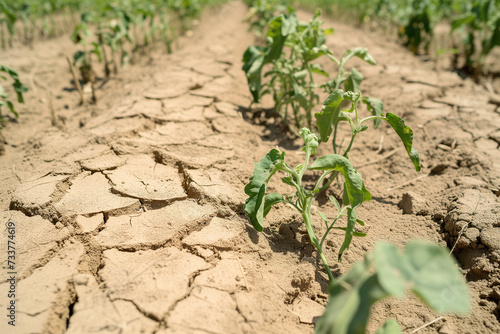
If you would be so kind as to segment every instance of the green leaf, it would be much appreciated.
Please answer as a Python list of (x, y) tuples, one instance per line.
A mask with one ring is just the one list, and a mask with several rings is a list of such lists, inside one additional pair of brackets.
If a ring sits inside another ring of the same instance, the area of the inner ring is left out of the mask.
[(418, 152), (412, 147), (413, 137), (413, 132), (411, 128), (405, 125), (405, 121), (401, 118), (391, 113), (387, 113), (385, 117), (387, 122), (391, 125), (402, 141), (404, 145), (408, 155), (410, 158), (416, 170), (416, 171), (420, 171), (421, 167)]
[(388, 319), (381, 328), (379, 328), (376, 332), (376, 334), (401, 334), (403, 333), (398, 322), (394, 319)]
[(395, 245), (386, 243), (377, 243), (375, 250), (375, 264), (377, 271), (378, 278), (380, 283), (389, 294), (398, 298), (402, 298), (405, 296), (407, 288), (409, 274), (402, 254), (398, 252), (398, 250)]
[[(363, 98), (362, 102), (366, 104), (367, 106), (368, 111), (370, 111), (373, 116), (383, 116), (383, 103), (380, 99), (367, 97), (363, 97)], [(374, 128), (377, 128), (381, 122), (381, 119), (374, 119)]]
[(264, 208), (263, 217), (266, 217), (267, 215), (270, 211), (273, 205), (280, 203), (284, 201), (284, 199), (282, 195), (277, 193), (271, 193), (267, 195), (266, 194), (264, 201)]
[(330, 288), (330, 297), (329, 302), (322, 317), (317, 322), (315, 328), (315, 334), (357, 334), (366, 333), (366, 328), (370, 313), (370, 308), (375, 302), (388, 296), (387, 292), (378, 284), (377, 277), (369, 274), (370, 262), (368, 256), (364, 262), (358, 262), (354, 264), (350, 271), (333, 282)]
[(7, 106), (11, 112), (15, 115), (16, 119), (18, 117), (18, 113), (15, 110), (12, 102), (11, 101), (1, 100), (0, 101), (0, 106)]
[(341, 208), (339, 203), (336, 198), (330, 195), (329, 198), (329, 200), (333, 203), (336, 208), (339, 214), (341, 212)]
[(330, 75), (325, 71), (323, 70), (319, 64), (311, 64), (309, 65), (312, 71), (313, 72), (327, 77)]
[[(411, 241), (402, 255), (394, 245), (377, 243), (374, 257), (366, 254), (364, 262), (358, 262), (353, 265), (351, 270), (331, 283), (330, 290), (330, 299), (323, 315), (315, 325), (315, 334), (357, 334), (366, 333), (366, 327), (370, 314), (370, 310), (374, 303), (384, 298), (392, 296), (392, 290), (401, 295), (401, 286), (410, 289), (435, 311), (448, 313), (453, 312), (463, 313), (469, 310), (470, 304), (466, 285), (454, 262), (445, 249), (439, 246), (426, 241)], [(395, 320), (390, 319), (375, 333), (380, 334), (401, 334), (401, 329)], [(375, 274), (370, 274), (373, 261), (375, 265)]]
[(305, 70), (303, 70), (293, 73), (293, 77), (298, 80), (302, 80), (306, 78), (308, 74), (308, 71), (304, 69)]
[(74, 60), (73, 64), (75, 65), (80, 62), (85, 63), (85, 52), (81, 51), (77, 51), (76, 53), (75, 51), (74, 57), (73, 55)]
[(356, 222), (356, 213), (355, 209), (349, 208), (347, 210), (347, 226), (345, 231), (345, 235), (343, 243), (340, 248), (338, 257), (338, 261), (341, 262), (342, 258), (343, 252), (348, 249), (352, 240), (353, 235)]
[(102, 55), (100, 49), (100, 45), (98, 43), (92, 42), (93, 49), (92, 52), (97, 55), (99, 63), (103, 62), (102, 61)]
[[(275, 149), (273, 149), (257, 163), (254, 166), (254, 172), (245, 188), (245, 192), (249, 197), (245, 203), (244, 208), (250, 219), (254, 228), (258, 231), (263, 231), (263, 221), (265, 209), (265, 197), (266, 185), (270, 177), (278, 170), (279, 170), (284, 161), (284, 152), (282, 153)], [(271, 196), (268, 203), (272, 202), (273, 196)]]
[(406, 290), (409, 289), (431, 308), (440, 313), (467, 313), (471, 307), (467, 287), (455, 263), (449, 255), (448, 251), (444, 248), (426, 241), (412, 241), (407, 245), (402, 255), (395, 246), (384, 243), (377, 244), (375, 251), (375, 265), (380, 285), (389, 293), (400, 298), (404, 297)]
[(287, 36), (295, 32), (298, 24), (298, 20), (295, 13), (291, 13), (287, 19), (284, 15), (282, 21), (281, 32), (282, 36)]
[(347, 50), (344, 54), (342, 58), (344, 58), (344, 63), (352, 57), (355, 56), (372, 65), (376, 65), (376, 63), (373, 57), (369, 54), (367, 49), (365, 48), (356, 48), (352, 50)]
[(470, 311), (470, 301), (467, 286), (452, 257), (450, 257), (447, 249), (435, 244), (422, 240), (418, 240), (409, 243), (406, 247), (404, 254), (406, 263), (411, 267), (411, 276), (410, 278), (413, 282), (411, 289), (419, 298), (434, 310), (440, 313), (457, 313), (464, 314)]
[(318, 212), (320, 216), (324, 222), (327, 228), (328, 228), (329, 224), (328, 226), (328, 219), (324, 213), (322, 213), (319, 209)]
[(362, 74), (355, 68), (353, 67), (347, 79), (344, 84), (345, 86), (346, 91), (359, 92), (360, 90), (360, 85), (364, 78)]
[(276, 59), (280, 57), (282, 52), (283, 46), (288, 35), (295, 32), (298, 22), (295, 13), (291, 13), (288, 18), (283, 14), (276, 17), (269, 23), (266, 38), (271, 41), (271, 44), (266, 55), (265, 59), (265, 63), (269, 63)]
[(349, 205), (350, 204), (352, 208), (356, 208), (358, 206), (364, 201), (368, 201), (371, 199), (371, 195), (365, 187), (361, 176), (348, 159), (343, 156), (336, 154), (323, 156), (315, 160), (309, 169), (313, 170), (336, 171), (340, 172), (344, 177), (345, 183), (344, 188), (348, 198), (348, 204), (344, 203), (344, 204)]
[(471, 23), (475, 20), (476, 16), (473, 14), (466, 13), (456, 17), (453, 21), (452, 19), (451, 28), (451, 30), (452, 32), (457, 29), (465, 25), (467, 25)]
[(315, 113), (316, 123), (320, 134), (319, 139), (323, 142), (327, 142), (332, 132), (334, 127), (338, 120), (340, 110), (340, 106), (344, 98), (344, 92), (340, 89), (330, 94), (323, 104), (321, 113)]
[(246, 75), (249, 87), (255, 103), (260, 101), (261, 91), (262, 86), (261, 83), (261, 74), (262, 68), (264, 64), (265, 54), (266, 49), (262, 47), (252, 46), (248, 47), (243, 56), (243, 64), (244, 64), (242, 68)]
[(24, 103), (23, 95), (22, 94), (28, 91), (28, 87), (27, 87), (20, 82), (21, 81), (17, 81), (15, 82), (14, 82), (13, 86), (16, 92), (18, 100), (18, 102), (23, 103)]
[[(352, 234), (353, 236), (360, 237), (366, 237), (367, 234), (362, 232), (353, 231)], [(341, 230), (343, 231), (347, 231), (347, 228), (345, 227), (333, 227), (331, 228)]]

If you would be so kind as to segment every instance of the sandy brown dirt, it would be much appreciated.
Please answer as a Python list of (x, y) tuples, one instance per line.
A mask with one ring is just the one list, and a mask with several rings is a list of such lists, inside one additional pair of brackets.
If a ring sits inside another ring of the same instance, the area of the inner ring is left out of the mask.
[[(21, 118), (1, 131), (6, 141), (6, 154), (0, 157), (0, 219), (6, 223), (9, 219), (16, 223), (18, 314), (14, 331), (3, 318), (0, 324), (1, 333), (313, 333), (313, 319), (321, 314), (327, 301), (327, 277), (311, 246), (299, 215), (284, 205), (270, 213), (263, 233), (254, 232), (243, 211), (244, 187), (253, 169), (253, 164), (276, 145), (285, 150), (290, 164), (299, 163), (304, 157), (298, 152), (302, 141), (283, 136), (272, 119), (254, 119), (244, 111), (251, 99), (241, 67), (242, 52), (255, 41), (242, 20), (247, 10), (242, 3), (231, 3), (205, 16), (192, 38), (183, 40), (172, 55), (156, 53), (125, 69), (116, 77), (98, 83), (98, 106), (80, 107), (63, 54), (74, 49), (66, 37), (36, 44), (33, 50), (21, 48), (2, 53), (2, 62), (20, 70), (33, 89), (26, 95), (27, 105), (19, 107)], [(337, 30), (327, 42), (337, 54), (356, 46), (367, 47), (378, 62), (377, 66), (355, 63), (367, 80), (362, 84), (366, 95), (383, 99), (386, 110), (404, 117), (415, 132), (414, 142), (421, 155), (423, 170), (416, 174), (395, 134), (387, 127), (369, 131), (357, 141), (351, 157), (374, 197), (357, 212), (366, 222), (367, 238), (355, 239), (340, 264), (335, 260), (343, 235), (334, 233), (328, 238), (327, 256), (335, 275), (344, 273), (380, 240), (389, 240), (402, 247), (409, 239), (424, 238), (453, 248), (469, 286), (473, 302), (472, 313), (464, 317), (446, 316), (418, 333), (500, 333), (500, 200), (500, 115), (498, 107), (488, 103), (488, 91), (449, 72), (437, 71), (383, 36), (367, 33), (339, 23), (326, 22)], [(370, 325), (371, 333), (389, 316), (397, 319), (406, 333), (439, 317), (415, 299), (389, 301), (376, 305)], [(2, 270), (0, 309), (6, 310), (7, 269)], [(334, 207), (321, 197), (315, 205), (329, 217), (334, 215)], [(1, 262), (6, 264), (7, 232), (3, 230), (0, 238)], [(49, 89), (54, 96), (55, 126), (51, 115)], [(291, 192), (285, 185), (275, 182), (270, 189)], [(331, 153), (330, 145), (323, 145), (319, 154)], [(313, 221), (318, 231), (323, 227), (316, 216)], [(334, 187), (326, 195), (338, 195), (340, 190)], [(324, 66), (334, 72), (332, 63)]]

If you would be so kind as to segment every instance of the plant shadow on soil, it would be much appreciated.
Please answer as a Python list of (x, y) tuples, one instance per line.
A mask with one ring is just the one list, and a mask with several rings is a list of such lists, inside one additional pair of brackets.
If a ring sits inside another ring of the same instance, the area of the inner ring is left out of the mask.
[[(245, 226), (250, 239), (254, 244), (258, 244), (260, 237), (266, 238), (273, 253), (279, 253), (286, 255), (290, 253), (296, 255), (300, 262), (307, 261), (312, 263), (315, 267), (315, 280), (320, 284), (322, 293), (328, 294), (329, 290), (329, 282), (327, 278), (327, 274), (317, 252), (311, 244), (303, 222), (299, 219), (293, 219), (289, 221), (279, 223), (269, 227), (265, 227), (261, 233), (257, 232), (249, 222)], [(334, 277), (340, 276), (341, 272), (338, 265), (334, 263), (330, 268)]]
[(278, 142), (279, 146), (287, 150), (298, 150), (302, 147), (293, 142), (299, 137), (289, 125), (285, 124), (279, 114), (277, 114), (274, 108), (257, 108), (251, 109), (247, 107), (238, 106), (238, 110), (241, 114), (244, 120), (251, 124), (253, 124), (265, 127), (267, 131), (264, 131), (264, 135), (260, 136), (264, 142)]

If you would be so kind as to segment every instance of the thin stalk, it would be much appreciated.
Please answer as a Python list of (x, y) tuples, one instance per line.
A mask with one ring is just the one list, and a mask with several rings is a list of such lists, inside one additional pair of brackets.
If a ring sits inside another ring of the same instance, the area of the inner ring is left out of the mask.
[(346, 158), (348, 158), (349, 153), (351, 148), (352, 148), (352, 145), (357, 134), (355, 131), (352, 136), (348, 147), (344, 153), (343, 156)]
[(384, 120), (387, 119), (383, 116), (379, 116), (373, 115), (375, 116), (370, 116), (365, 118), (360, 121), (359, 120), (359, 124), (361, 124), (367, 121), (374, 119), (380, 119)]
[(338, 123), (335, 124), (335, 125), (333, 137), (332, 141), (334, 153), (337, 154), (337, 147), (336, 143), (337, 131)]
[(302, 212), (302, 216), (304, 220), (309, 237), (311, 242), (316, 249), (322, 261), (329, 278), (330, 282), (334, 282), (334, 278), (332, 273), (327, 262), (326, 258), (323, 253), (311, 223), (310, 216), (311, 207), (312, 199), (305, 199), (305, 208)]
[(321, 241), (319, 245), (320, 248), (322, 248), (324, 241), (325, 241), (328, 234), (333, 227), (335, 223), (336, 223), (339, 218), (343, 216), (343, 214), (347, 208), (348, 207), (344, 207), (330, 225), (327, 229), (323, 236)]

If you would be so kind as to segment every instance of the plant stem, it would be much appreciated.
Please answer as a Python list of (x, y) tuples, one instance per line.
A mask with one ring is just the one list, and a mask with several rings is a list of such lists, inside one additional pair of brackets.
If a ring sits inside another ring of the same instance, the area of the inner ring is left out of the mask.
[(346, 158), (348, 158), (349, 153), (355, 138), (357, 133), (355, 132), (354, 132), (351, 138), (349, 145), (343, 155)]
[(374, 119), (380, 119), (384, 120), (387, 119), (383, 116), (379, 116), (373, 115), (374, 116), (370, 116), (363, 119), (358, 123), (361, 124), (367, 121)]
[(326, 259), (318, 242), (316, 235), (312, 226), (310, 216), (311, 218), (311, 210), (312, 198), (304, 199), (304, 209), (302, 212), (302, 216), (304, 220), (309, 237), (311, 242), (316, 249), (322, 261), (329, 278), (330, 282), (333, 282), (334, 280), (333, 274), (332, 274)]

